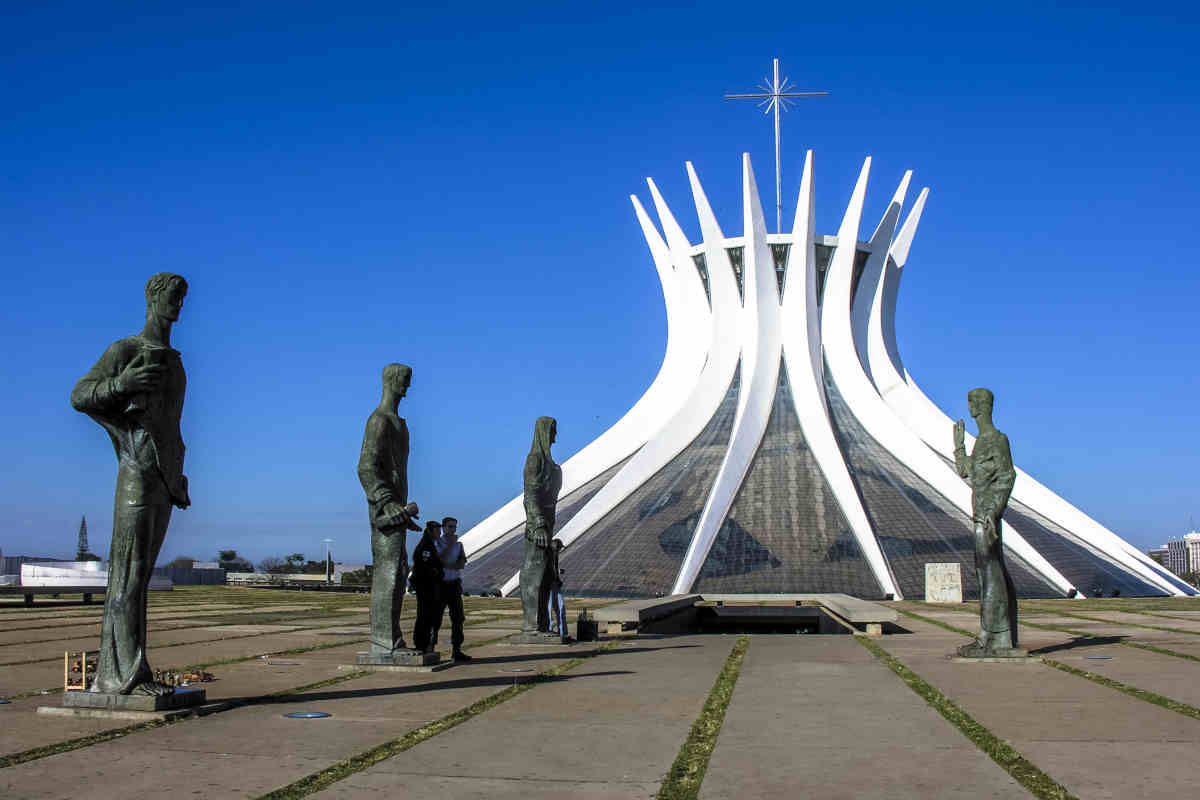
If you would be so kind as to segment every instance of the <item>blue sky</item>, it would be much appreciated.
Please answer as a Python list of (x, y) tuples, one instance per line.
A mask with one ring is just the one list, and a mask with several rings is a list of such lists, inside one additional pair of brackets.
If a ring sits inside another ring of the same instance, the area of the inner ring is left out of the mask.
[(558, 460), (565, 460), (623, 414), (656, 374), (666, 337), (661, 291), (627, 197), (655, 178), (693, 240), (699, 238), (682, 162), (693, 160), (727, 232), (740, 228), (740, 153), (751, 152), (764, 198), (771, 198), (772, 128), (751, 104), (723, 103), (722, 93), (752, 89), (779, 56), (786, 76), (833, 96), (804, 102), (784, 118), (785, 218), (792, 213), (804, 148), (815, 149), (818, 229), (834, 233), (864, 155), (875, 157), (862, 235), (869, 234), (905, 169), (932, 191), (902, 287), (897, 329), (906, 365), (925, 391), (953, 416), (965, 415), (965, 390), (984, 383), (997, 391), (996, 418), (1022, 467), (1134, 543), (1150, 547), (1184, 531), (1200, 504), (1195, 476), (1200, 427), (1196, 369), (1200, 80), (1195, 55), (1200, 19), (1191, 7), (1129, 3), (1125, 8), (1008, 3), (991, 10), (952, 5), (709, 4), (617, 9), (613, 4), (459, 4), (432, 8), (294, 3), (179, 7), (175, 4), (9, 4), (0, 36), (4, 125), (0, 127), (0, 246), (7, 300), (0, 324), (7, 391), (0, 393), (0, 546), (6, 554), (71, 555), (80, 514), (87, 514), (95, 552), (108, 551), (115, 461), (103, 431), (66, 402), (71, 387), (111, 341), (141, 329), (144, 279), (160, 269), (183, 273), (193, 286), (173, 338), (190, 374), (184, 424), (194, 507), (175, 514), (161, 560), (234, 548), (252, 558), (321, 550), (328, 535), (338, 560), (366, 560), (369, 550), (364, 501), (354, 472), (364, 420), (378, 400), (380, 367), (394, 359), (414, 365), (413, 388), (401, 407), (412, 431), (411, 492), (428, 516), (458, 515), (465, 529), (516, 493), (535, 417), (559, 418)]

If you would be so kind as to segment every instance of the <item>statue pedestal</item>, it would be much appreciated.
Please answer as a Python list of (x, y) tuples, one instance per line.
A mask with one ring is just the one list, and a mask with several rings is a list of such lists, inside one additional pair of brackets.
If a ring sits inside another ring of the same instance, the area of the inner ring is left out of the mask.
[(564, 637), (556, 633), (546, 632), (522, 632), (507, 639), (507, 644), (563, 646), (575, 643), (568, 637)]
[(169, 720), (218, 712), (232, 707), (232, 703), (224, 702), (206, 703), (206, 690), (184, 687), (170, 694), (160, 696), (126, 695), (79, 691), (65, 691), (62, 696), (62, 706), (43, 706), (38, 708), (38, 714), (92, 718), (143, 720)]
[(204, 705), (206, 700), (206, 691), (202, 689), (182, 688), (170, 694), (158, 696), (113, 694), (83, 691), (65, 691), (62, 696), (64, 707), (135, 711), (162, 711)]
[(450, 666), (450, 662), (442, 663), (440, 654), (436, 652), (427, 653), (413, 649), (405, 649), (383, 654), (376, 654), (368, 652), (360, 652), (356, 654), (355, 665), (341, 665), (338, 670), (359, 670), (404, 672), (405, 671), (430, 672)]
[(977, 655), (965, 655), (960, 652), (950, 657), (951, 661), (958, 663), (997, 663), (1020, 664), (1039, 664), (1043, 661), (1041, 657), (1035, 656), (1029, 656), (1028, 652), (1019, 648), (1012, 648), (1008, 649), (1000, 649), (982, 652)]

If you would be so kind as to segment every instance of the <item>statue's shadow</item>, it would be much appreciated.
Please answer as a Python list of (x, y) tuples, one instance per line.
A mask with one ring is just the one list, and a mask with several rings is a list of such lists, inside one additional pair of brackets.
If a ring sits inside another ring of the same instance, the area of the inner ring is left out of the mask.
[[(571, 655), (567, 652), (553, 652), (481, 657), (474, 657), (469, 665), (505, 664), (507, 663), (550, 660), (562, 659), (565, 655)], [(603, 655), (627, 654), (652, 652), (660, 650), (697, 647), (701, 645), (689, 644), (682, 644), (663, 647), (634, 647), (622, 648), (604, 651)]]
[(1066, 642), (1047, 646), (1029, 651), (1030, 655), (1044, 655), (1071, 650), (1116, 644), (1120, 644), (1127, 636), (1095, 636), (1089, 637), (1077, 636)]
[(367, 689), (302, 693), (278, 696), (232, 698), (228, 700), (236, 707), (303, 703), (370, 698), (381, 698), (445, 690), (456, 690), (487, 687), (506, 688), (518, 683), (536, 682), (541, 683), (554, 683), (591, 677), (636, 674), (630, 670), (610, 670), (596, 672), (569, 674), (553, 676), (520, 675), (488, 677), (481, 676), (477, 677), (398, 686)]
[[(613, 670), (572, 673), (552, 676), (541, 675), (532, 670), (527, 674), (502, 674), (494, 676), (481, 676), (369, 689), (309, 692), (274, 696), (256, 696), (224, 699), (235, 707), (304, 703), (324, 701), (399, 696), (435, 691), (490, 687), (506, 688), (518, 683), (553, 683), (586, 678), (637, 674), (635, 670)], [(471, 666), (563, 659), (564, 653), (555, 652), (479, 658), (472, 659)], [(602, 651), (603, 656), (652, 652), (659, 650), (696, 647), (701, 646), (680, 644), (667, 647), (630, 647)], [(590, 650), (578, 654), (595, 653), (598, 651)]]

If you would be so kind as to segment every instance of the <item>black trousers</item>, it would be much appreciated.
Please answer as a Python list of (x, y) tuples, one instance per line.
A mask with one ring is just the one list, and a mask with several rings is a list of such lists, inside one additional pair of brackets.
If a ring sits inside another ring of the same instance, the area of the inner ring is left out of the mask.
[(463, 628), (465, 619), (461, 580), (442, 581), (440, 592), (440, 608), (434, 628), (433, 639), (434, 644), (438, 641), (438, 635), (443, 619), (444, 612), (448, 610), (451, 624), (451, 642), (455, 651), (459, 650), (464, 640)]
[(427, 650), (434, 642), (434, 634), (436, 627), (439, 623), (442, 612), (441, 593), (442, 581), (437, 581), (426, 584), (415, 586), (417, 599), (417, 615), (414, 627), (414, 647), (418, 650)]

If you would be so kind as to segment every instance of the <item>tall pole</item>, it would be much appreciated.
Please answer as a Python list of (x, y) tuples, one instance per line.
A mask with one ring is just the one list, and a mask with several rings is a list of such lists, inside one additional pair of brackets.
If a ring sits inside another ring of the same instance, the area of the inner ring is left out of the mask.
[(777, 233), (782, 232), (782, 173), (781, 150), (781, 111), (787, 110), (787, 104), (794, 102), (793, 98), (827, 96), (828, 92), (821, 91), (811, 92), (800, 92), (788, 91), (792, 88), (788, 78), (780, 79), (778, 58), (773, 58), (773, 77), (764, 81), (759, 87), (763, 93), (731, 94), (724, 95), (726, 100), (743, 99), (760, 100), (759, 107), (766, 107), (767, 112), (774, 112), (775, 153), (776, 169), (776, 189)]
[[(781, 233), (782, 205), (781, 180), (781, 156), (780, 133), (780, 120), (781, 114), (779, 102), (774, 102), (775, 159), (776, 165), (776, 183), (777, 233)], [(779, 58), (773, 58), (773, 94), (778, 96), (780, 92), (779, 67)]]

